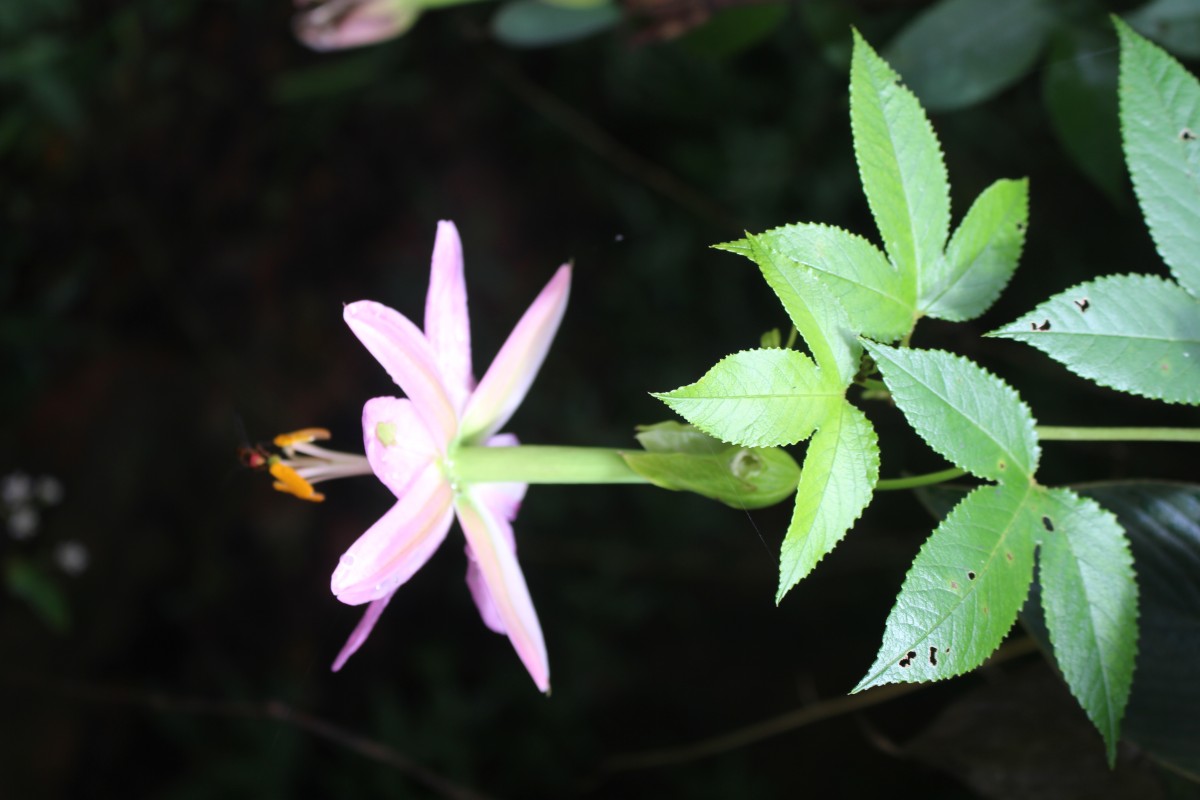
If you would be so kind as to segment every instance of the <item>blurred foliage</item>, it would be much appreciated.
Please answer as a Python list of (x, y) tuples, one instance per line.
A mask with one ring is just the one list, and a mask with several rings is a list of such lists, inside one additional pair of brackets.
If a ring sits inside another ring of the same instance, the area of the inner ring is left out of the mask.
[[(358, 444), (361, 402), (393, 388), (341, 323), (341, 303), (375, 298), (419, 319), (436, 219), (455, 218), (464, 237), (478, 364), (485, 364), (555, 265), (574, 258), (577, 292), (543, 374), (511, 426), (527, 442), (622, 446), (661, 412), (647, 390), (684, 383), (718, 357), (786, 321), (754, 271), (708, 245), (798, 218), (868, 230), (847, 133), (846, 58), (850, 23), (884, 46), (930, 4), (897, 0), (801, 3), (747, 41), (744, 26), (688, 27), (688, 5), (630, 5), (632, 24), (555, 49), (500, 48), (488, 34), (495, 9), (482, 4), (425, 15), (406, 38), (359, 51), (316, 56), (290, 39), (287, 3), (262, 0), (81, 2), (0, 3), (0, 305), (1, 466), (58, 475), (66, 496), (30, 541), (2, 540), (0, 560), (41, 564), (55, 542), (77, 538), (92, 554), (88, 571), (61, 585), (73, 625), (59, 636), (24, 602), (6, 603), (0, 626), (4, 652), (0, 771), (6, 797), (439, 796), (407, 774), (269, 712), (274, 700), (385, 744), (434, 772), (493, 797), (791, 797), (806, 791), (868, 797), (916, 786), (927, 798), (964, 796), (968, 783), (880, 745), (912, 738), (981, 677), (937, 688), (700, 761), (607, 776), (600, 768), (613, 754), (695, 740), (847, 691), (875, 649), (882, 621), (927, 526), (911, 496), (880, 497), (847, 544), (777, 609), (770, 600), (785, 515), (777, 508), (747, 514), (698, 498), (633, 487), (531, 489), (517, 527), (523, 563), (546, 633), (555, 684), (551, 699), (537, 697), (506, 640), (484, 629), (463, 585), (464, 558), (452, 540), (398, 596), (368, 645), (339, 676), (327, 668), (360, 612), (338, 605), (326, 588), (337, 555), (387, 507), (389, 493), (367, 480), (329, 485), (329, 501), (315, 508), (270, 491), (264, 476), (238, 471), (239, 417), (253, 441), (312, 423), (331, 427), (339, 448)], [(921, 346), (951, 345), (1012, 381), (1045, 422), (1195, 424), (1194, 412), (1114, 395), (1022, 347), (977, 336), (1054, 292), (1102, 273), (1159, 269), (1122, 172), (1105, 194), (1067, 162), (1042, 91), (1050, 61), (981, 102), (934, 118), (955, 180), (956, 213), (996, 176), (1031, 177), (1031, 224), (1023, 265), (999, 305), (973, 325), (922, 329)], [(1048, 447), (1041, 471), (1048, 482), (1130, 477), (1191, 478), (1185, 451), (1079, 444)], [(889, 408), (872, 418), (888, 447), (883, 476), (940, 466)], [(1084, 47), (1081, 57), (1111, 71), (1117, 51)]]

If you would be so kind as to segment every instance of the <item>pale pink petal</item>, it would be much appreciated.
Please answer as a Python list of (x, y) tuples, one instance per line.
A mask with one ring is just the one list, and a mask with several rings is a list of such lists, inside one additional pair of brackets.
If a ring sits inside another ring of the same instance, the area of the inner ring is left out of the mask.
[(363, 433), (366, 456), (376, 477), (398, 497), (402, 496), (413, 481), (438, 455), (438, 444), (433, 440), (410, 400), (391, 397), (378, 397), (368, 401), (363, 408)]
[(419, 13), (419, 7), (410, 0), (326, 0), (297, 15), (293, 23), (297, 38), (307, 46), (318, 51), (344, 49), (377, 43), (398, 36), (411, 28)]
[(457, 414), (447, 394), (434, 354), (421, 331), (405, 317), (389, 307), (370, 301), (360, 301), (345, 306), (344, 317), (351, 329), (413, 403), (441, 450), (456, 436)]
[(419, 474), (398, 502), (351, 546), (342, 557), (331, 578), (331, 589), (341, 602), (354, 605), (376, 600), (390, 593), (410, 578), (431, 556), (444, 539), (452, 521), (453, 491), (435, 463)]
[[(545, 693), (549, 690), (549, 673), (548, 660), (541, 630), (524, 578), (511, 545), (511, 529), (509, 524), (472, 496), (476, 487), (472, 487), (460, 494), (456, 502), (457, 514), (493, 604), (495, 621), (503, 628), (538, 688)], [(488, 623), (488, 614), (484, 611), (484, 619)]]
[(361, 646), (369, 636), (383, 611), (386, 607), (395, 591), (371, 602), (357, 625), (340, 651), (332, 666), (331, 671), (338, 672), (346, 662)]
[(483, 574), (477, 563), (471, 547), (467, 546), (466, 551), (468, 558), (466, 581), (472, 597), (486, 626), (493, 631), (499, 634), (506, 634), (506, 629), (502, 620), (496, 603), (487, 587)]
[(440, 220), (433, 252), (430, 281), (425, 310), (425, 333), (440, 367), (444, 383), (457, 411), (461, 412), (474, 385), (474, 378), (472, 368), (468, 308), (461, 241), (454, 223)]
[(546, 356), (564, 314), (569, 293), (571, 273), (570, 265), (562, 265), (525, 313), (504, 344), (467, 403), (460, 429), (463, 438), (469, 441), (489, 438), (507, 422), (523, 400)]

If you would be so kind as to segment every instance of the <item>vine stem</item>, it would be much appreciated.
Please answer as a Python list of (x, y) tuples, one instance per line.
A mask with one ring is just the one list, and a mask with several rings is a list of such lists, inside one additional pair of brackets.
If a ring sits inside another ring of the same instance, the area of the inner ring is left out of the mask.
[(950, 468), (935, 472), (901, 478), (879, 480), (874, 488), (878, 491), (901, 490), (936, 484), (956, 478), (966, 474), (965, 470), (957, 468)]
[(1200, 429), (1182, 428), (1123, 427), (1036, 426), (1038, 438), (1044, 441), (1101, 441), (1188, 442), (1200, 443)]

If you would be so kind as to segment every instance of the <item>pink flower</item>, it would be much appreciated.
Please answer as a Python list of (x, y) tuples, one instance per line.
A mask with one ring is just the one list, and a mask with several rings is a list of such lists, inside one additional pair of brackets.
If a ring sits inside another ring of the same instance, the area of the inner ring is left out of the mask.
[(407, 32), (415, 22), (422, 8), (419, 0), (297, 0), (296, 5), (302, 9), (294, 19), (294, 29), (298, 39), (313, 50), (324, 51), (352, 48), (383, 42)]
[(330, 581), (334, 594), (345, 603), (370, 605), (333, 665), (336, 672), (366, 639), (395, 591), (428, 560), (446, 536), (456, 514), (466, 538), (468, 560), (467, 583), (486, 625), (497, 632), (506, 633), (540, 691), (549, 691), (549, 668), (541, 629), (517, 559), (511, 525), (526, 488), (524, 484), (461, 483), (454, 476), (454, 457), (458, 447), (515, 445), (515, 436), (497, 433), (521, 403), (546, 355), (564, 313), (570, 286), (570, 267), (563, 264), (527, 310), (478, 384), (474, 381), (461, 243), (452, 222), (439, 222), (426, 305), (424, 333), (399, 312), (378, 303), (363, 301), (346, 306), (344, 316), (350, 327), (408, 397), (376, 397), (365, 404), (363, 415), (366, 456), (375, 475), (395, 494), (398, 502), (346, 551)]

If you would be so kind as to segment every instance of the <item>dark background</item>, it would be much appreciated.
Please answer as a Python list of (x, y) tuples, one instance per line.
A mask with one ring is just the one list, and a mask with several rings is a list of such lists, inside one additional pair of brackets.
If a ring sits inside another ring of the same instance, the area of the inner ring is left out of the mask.
[[(509, 427), (529, 443), (629, 446), (634, 426), (671, 417), (647, 392), (683, 385), (786, 318), (752, 266), (707, 246), (789, 221), (826, 221), (875, 238), (852, 158), (845, 65), (826, 57), (849, 39), (820, 40), (808, 9), (789, 5), (772, 35), (739, 52), (719, 54), (698, 33), (667, 42), (628, 27), (549, 50), (512, 50), (490, 39), (488, 5), (426, 14), (405, 38), (366, 50), (318, 56), (294, 42), (284, 0), (54, 2), (0, 11), (0, 288), (1, 470), (57, 477), (65, 491), (29, 539), (0, 538), (6, 589), (0, 615), (0, 797), (453, 797), (437, 777), (495, 798), (1002, 796), (987, 772), (1057, 769), (1057, 796), (1186, 796), (1133, 749), (1114, 776), (1104, 771), (1100, 739), (1035, 654), (706, 758), (613, 773), (613, 756), (691, 742), (846, 694), (871, 663), (894, 593), (932, 521), (910, 494), (880, 495), (844, 543), (776, 609), (773, 600), (786, 507), (746, 514), (697, 498), (638, 487), (532, 487), (517, 524), (521, 558), (549, 645), (554, 694), (540, 697), (505, 639), (486, 630), (467, 594), (458, 532), (395, 599), (368, 643), (337, 676), (328, 667), (360, 614), (331, 597), (327, 580), (339, 554), (389, 506), (389, 492), (369, 478), (328, 484), (322, 506), (271, 492), (269, 478), (238, 468), (237, 447), (311, 424), (331, 428), (335, 447), (359, 449), (361, 403), (395, 388), (340, 320), (343, 302), (375, 298), (420, 321), (436, 220), (455, 219), (464, 239), (478, 372), (558, 264), (573, 259), (576, 281), (565, 322), (537, 384)], [(956, 222), (976, 194), (995, 178), (1031, 176), (1031, 227), (1022, 267), (996, 309), (969, 325), (920, 324), (915, 343), (968, 353), (1017, 386), (1044, 424), (1194, 424), (1194, 414), (1093, 387), (1022, 344), (978, 338), (1070, 284), (1105, 273), (1163, 271), (1129, 192), (1110, 199), (1073, 166), (1049, 127), (1039, 88), (1047, 66), (975, 109), (932, 115), (947, 156)], [(1187, 478), (1195, 472), (1176, 449), (1048, 444), (1040, 477), (1047, 483), (1135, 476)], [(943, 466), (904, 430), (895, 410), (869, 405), (882, 437), (884, 478)], [(848, 5), (868, 40), (881, 44), (923, 4), (874, 2)], [(999, 706), (1029, 715), (977, 712), (969, 734), (946, 736), (945, 715), (998, 690)], [(57, 566), (55, 550), (69, 540), (85, 545), (90, 563), (77, 577)]]

